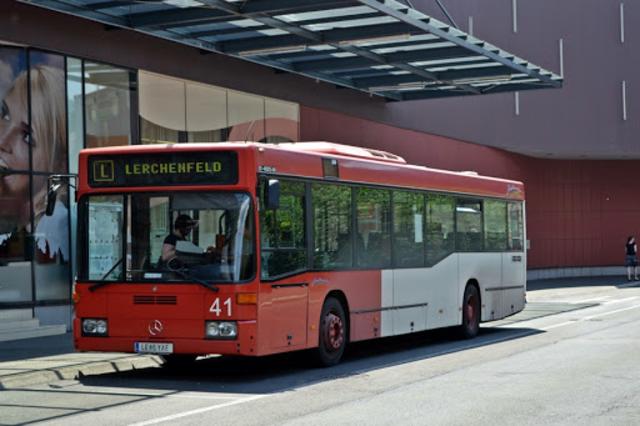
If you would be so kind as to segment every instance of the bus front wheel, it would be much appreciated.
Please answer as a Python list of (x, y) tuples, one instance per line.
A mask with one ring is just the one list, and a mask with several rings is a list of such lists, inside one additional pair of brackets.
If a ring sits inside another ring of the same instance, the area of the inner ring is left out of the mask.
[(459, 333), (462, 338), (473, 338), (479, 333), (480, 313), (480, 296), (477, 287), (472, 284), (468, 284), (465, 289), (462, 306), (462, 323), (459, 329)]
[(321, 313), (319, 331), (319, 343), (317, 357), (320, 365), (327, 367), (337, 364), (340, 360), (344, 352), (346, 346), (348, 333), (345, 311), (341, 303), (335, 298), (329, 297), (324, 303)]

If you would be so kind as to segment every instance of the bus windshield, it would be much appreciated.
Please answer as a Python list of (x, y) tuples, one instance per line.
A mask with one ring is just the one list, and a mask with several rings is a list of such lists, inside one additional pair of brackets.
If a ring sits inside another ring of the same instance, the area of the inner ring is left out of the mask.
[(86, 228), (82, 236), (88, 249), (80, 263), (79, 278), (92, 281), (215, 282), (236, 282), (251, 279), (255, 273), (255, 249), (251, 200), (248, 194), (227, 192), (175, 193), (168, 194), (158, 193), (145, 193), (87, 196), (81, 203), (81, 222)]

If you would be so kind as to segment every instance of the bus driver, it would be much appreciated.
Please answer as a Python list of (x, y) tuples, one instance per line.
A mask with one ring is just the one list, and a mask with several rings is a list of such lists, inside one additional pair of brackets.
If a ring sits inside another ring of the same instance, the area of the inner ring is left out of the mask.
[(161, 257), (161, 261), (165, 264), (176, 256), (176, 245), (177, 241), (185, 241), (187, 237), (198, 222), (194, 220), (189, 216), (185, 214), (181, 214), (176, 219), (174, 223), (174, 231), (166, 237), (163, 243)]

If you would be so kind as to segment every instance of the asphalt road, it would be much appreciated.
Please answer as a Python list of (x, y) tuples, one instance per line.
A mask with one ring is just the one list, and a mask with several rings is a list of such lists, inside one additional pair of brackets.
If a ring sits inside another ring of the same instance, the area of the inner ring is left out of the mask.
[(529, 307), (517, 317), (483, 326), (481, 335), (474, 340), (460, 341), (450, 339), (446, 330), (356, 344), (351, 347), (343, 363), (333, 368), (318, 369), (308, 366), (308, 354), (302, 353), (259, 359), (211, 358), (199, 361), (191, 368), (182, 371), (157, 368), (87, 377), (77, 381), (63, 381), (41, 386), (0, 392), (0, 426), (40, 422), (61, 425), (176, 425), (367, 424), (466, 425), (471, 424), (640, 425), (640, 287), (634, 284), (619, 286), (591, 285), (562, 288), (540, 288), (528, 293)]

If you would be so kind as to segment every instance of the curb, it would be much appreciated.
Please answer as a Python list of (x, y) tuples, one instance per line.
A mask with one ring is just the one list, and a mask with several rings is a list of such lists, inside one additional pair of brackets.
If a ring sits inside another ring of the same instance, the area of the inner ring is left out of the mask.
[(158, 356), (150, 355), (139, 355), (137, 356), (128, 356), (111, 360), (94, 362), (83, 364), (70, 365), (51, 369), (36, 370), (0, 377), (0, 390), (12, 389), (49, 383), (61, 380), (73, 380), (78, 379), (84, 376), (107, 374), (161, 366), (163, 362)]

